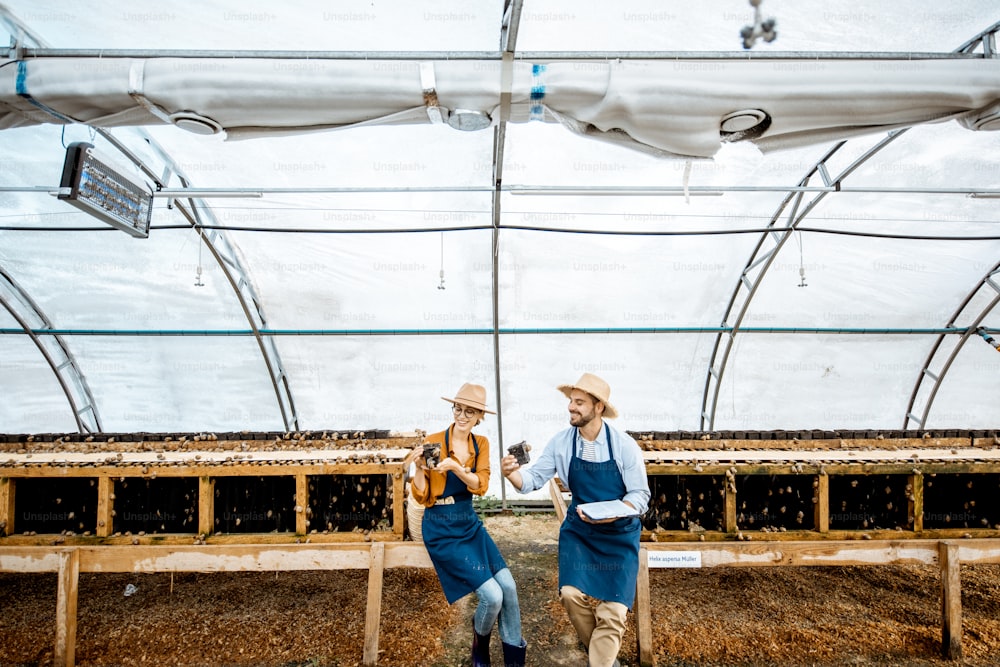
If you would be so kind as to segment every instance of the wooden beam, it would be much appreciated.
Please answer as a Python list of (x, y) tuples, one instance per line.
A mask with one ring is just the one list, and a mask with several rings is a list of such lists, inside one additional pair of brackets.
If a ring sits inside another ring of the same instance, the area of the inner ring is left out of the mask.
[(640, 667), (655, 667), (655, 654), (653, 650), (653, 644), (651, 610), (651, 598), (647, 549), (640, 546), (639, 555), (639, 565), (636, 590), (635, 614), (636, 622), (637, 654)]
[(957, 474), (1000, 473), (1000, 463), (993, 461), (979, 461), (970, 456), (969, 460), (948, 463), (931, 461), (911, 462), (885, 462), (799, 461), (799, 452), (787, 452), (783, 462), (752, 462), (724, 459), (714, 463), (704, 462), (698, 459), (697, 463), (667, 462), (646, 459), (645, 466), (648, 475), (723, 475), (734, 467), (737, 475), (784, 475), (819, 474), (822, 470), (829, 474), (880, 475), (909, 474), (916, 468), (925, 474)]
[(385, 568), (409, 567), (434, 568), (423, 542), (393, 542), (385, 544), (386, 559)]
[[(328, 570), (333, 569), (366, 569), (369, 565), (372, 543), (356, 542), (348, 544), (218, 545), (147, 545), (83, 546), (74, 548), (79, 554), (81, 572), (118, 573)], [(957, 550), (955, 560), (965, 564), (1000, 564), (1000, 539), (987, 538), (952, 540), (910, 539), (882, 540), (778, 541), (641, 543), (650, 555), (656, 551), (701, 553), (701, 568), (761, 566), (833, 566), (907, 564), (934, 565), (939, 563), (940, 544), (954, 545)], [(42, 573), (59, 571), (59, 555), (68, 549), (51, 546), (0, 546), (0, 572)], [(431, 568), (432, 564), (423, 544), (408, 542), (377, 542), (384, 550), (384, 568), (410, 567)]]
[[(700, 553), (702, 567), (832, 566), (906, 564), (934, 565), (938, 558), (938, 540), (900, 539), (898, 540), (780, 541), (643, 543), (650, 553), (657, 551), (687, 551)], [(991, 548), (994, 553), (1000, 553), (1000, 543)]]
[(208, 476), (201, 476), (199, 480), (198, 515), (198, 534), (205, 536), (211, 535), (214, 531), (214, 493), (215, 479)]
[(552, 499), (556, 514), (560, 522), (561, 523), (565, 518), (567, 507), (565, 500), (562, 495), (561, 490), (557, 483), (556, 478), (552, 478), (548, 484), (550, 495)]
[(816, 502), (814, 508), (814, 525), (816, 530), (820, 533), (828, 533), (830, 529), (830, 510), (829, 475), (825, 474), (820, 474), (815, 477), (816, 487), (815, 486)]
[(376, 664), (378, 657), (378, 649), (381, 607), (385, 559), (385, 546), (381, 543), (376, 543), (371, 546), (370, 556), (364, 644), (363, 655), (363, 665), (370, 667)]
[(8, 477), (0, 477), (0, 536), (5, 536), (12, 535), (15, 528), (15, 500), (16, 480)]
[(918, 534), (923, 531), (924, 527), (923, 521), (924, 507), (924, 486), (923, 481), (925, 477), (921, 474), (913, 474), (909, 476), (909, 482), (911, 489), (911, 496), (908, 502), (908, 506), (909, 516), (913, 517), (913, 523), (912, 530)]
[(355, 543), (348, 545), (313, 545), (309, 544), (268, 546), (258, 545), (189, 545), (185, 547), (175, 546), (150, 546), (80, 547), (84, 571), (105, 573), (208, 572), (337, 570), (342, 569), (366, 569), (369, 565), (369, 552), (372, 545)]
[(107, 537), (113, 534), (114, 498), (114, 482), (109, 476), (102, 476), (98, 478), (98, 486), (97, 523), (95, 533), (98, 537)]
[(962, 621), (959, 546), (952, 542), (939, 542), (939, 562), (941, 573), (942, 599), (942, 652), (945, 658), (951, 660), (958, 660), (962, 658)]
[[(107, 573), (203, 572), (294, 571), (325, 571), (337, 569), (367, 569), (370, 564), (372, 544), (364, 541), (348, 544), (222, 545), (146, 546), (142, 545), (98, 546), (84, 546), (73, 549), (79, 554), (80, 572)], [(37, 573), (57, 573), (60, 567), (60, 555), (68, 549), (51, 546), (0, 546), (0, 572)], [(408, 542), (378, 542), (384, 547), (384, 568), (433, 568), (432, 563), (423, 544)]]
[(880, 436), (872, 438), (858, 437), (836, 438), (788, 438), (774, 439), (740, 438), (700, 438), (670, 439), (644, 438), (640, 433), (635, 436), (644, 451), (704, 450), (708, 451), (719, 450), (738, 451), (742, 449), (765, 450), (837, 450), (845, 447), (869, 449), (891, 448), (947, 448), (992, 447), (1000, 443), (995, 437), (973, 438), (966, 436), (925, 438), (889, 437)]
[(70, 549), (59, 552), (59, 561), (54, 658), (54, 665), (61, 667), (73, 667), (75, 663), (75, 645), (77, 626), (77, 613), (78, 585), (80, 566), (80, 555), (78, 549)]
[(309, 516), (308, 476), (304, 473), (297, 473), (295, 476), (295, 494), (296, 498), (295, 519), (295, 531), (297, 535), (304, 535), (308, 532)]
[(35, 464), (29, 459), (24, 463), (16, 465), (10, 464), (7, 459), (0, 467), (0, 476), (29, 478), (68, 477), (83, 477), (90, 478), (102, 476), (147, 478), (152, 477), (247, 476), (288, 476), (303, 472), (310, 475), (329, 475), (352, 474), (369, 475), (392, 472), (401, 469), (400, 463), (350, 463), (346, 462), (330, 463), (277, 461), (273, 462), (263, 461), (250, 464), (221, 463), (175, 464), (130, 463), (126, 461), (114, 465), (82, 464), (71, 465), (55, 462), (48, 464)]
[(727, 475), (724, 491), (724, 533), (736, 533), (739, 529), (737, 518), (737, 496), (735, 484), (735, 478), (729, 478)]
[(403, 539), (404, 535), (406, 519), (406, 512), (405, 503), (407, 496), (404, 481), (404, 475), (402, 471), (398, 471), (391, 474), (392, 488), (392, 505), (393, 533), (397, 535), (399, 539)]

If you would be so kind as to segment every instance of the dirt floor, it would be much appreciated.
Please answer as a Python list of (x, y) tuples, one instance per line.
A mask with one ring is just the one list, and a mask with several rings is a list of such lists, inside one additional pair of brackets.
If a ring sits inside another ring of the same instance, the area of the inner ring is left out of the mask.
[[(902, 665), (928, 667), (1000, 664), (1000, 566), (962, 567), (964, 659), (956, 661), (941, 660), (940, 582), (936, 567), (742, 568), (655, 570), (650, 574), (656, 660), (659, 667)], [(221, 665), (275, 667), (343, 667), (361, 664), (367, 573), (362, 571), (323, 573), (278, 573), (153, 575), (80, 575), (76, 661), (78, 665)], [(586, 667), (586, 660), (556, 596), (557, 521), (552, 514), (488, 515), (486, 524), (509, 563), (518, 586), (530, 665)], [(386, 570), (378, 664), (391, 666), (450, 667), (467, 666), (474, 596), (448, 607), (432, 570)], [(0, 575), (0, 665), (52, 665), (56, 588), (55, 575)], [(625, 667), (636, 665), (635, 633), (630, 628), (620, 658)], [(499, 638), (493, 633), (494, 664), (500, 664)], [(130, 583), (136, 592), (124, 595)]]

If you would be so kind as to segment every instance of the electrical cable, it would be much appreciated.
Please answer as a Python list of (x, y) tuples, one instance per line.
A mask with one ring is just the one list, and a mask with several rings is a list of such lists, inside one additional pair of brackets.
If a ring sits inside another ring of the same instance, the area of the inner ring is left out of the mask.
[[(755, 228), (712, 230), (677, 230), (673, 231), (635, 230), (591, 230), (502, 224), (497, 227), (490, 225), (471, 225), (427, 228), (343, 229), (328, 229), (257, 227), (230, 225), (199, 225), (200, 229), (254, 233), (300, 234), (392, 234), (479, 231), (498, 229), (566, 234), (625, 236), (722, 236), (729, 235), (779, 233), (785, 231), (794, 231), (787, 228)], [(931, 235), (897, 234), (829, 229), (799, 226), (793, 230), (809, 233), (843, 235), (855, 237), (921, 241), (1000, 241), (1000, 235)], [(0, 226), (0, 231), (57, 232), (75, 232), (118, 231), (111, 227), (42, 227)], [(149, 231), (190, 230), (190, 225), (151, 225)]]

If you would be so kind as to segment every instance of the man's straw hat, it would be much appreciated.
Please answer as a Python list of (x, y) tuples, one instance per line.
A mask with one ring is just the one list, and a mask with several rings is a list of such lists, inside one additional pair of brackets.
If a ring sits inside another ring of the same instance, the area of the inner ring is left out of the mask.
[(572, 390), (578, 389), (587, 393), (596, 399), (604, 403), (605, 407), (603, 417), (611, 419), (618, 417), (618, 412), (609, 401), (610, 393), (610, 388), (607, 382), (597, 376), (590, 373), (584, 373), (576, 383), (571, 385), (560, 385), (556, 388), (569, 398)]

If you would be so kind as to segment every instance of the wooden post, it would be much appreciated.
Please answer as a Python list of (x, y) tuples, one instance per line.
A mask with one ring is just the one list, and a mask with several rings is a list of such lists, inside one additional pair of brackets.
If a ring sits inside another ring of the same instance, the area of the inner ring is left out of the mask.
[(737, 496), (735, 488), (735, 478), (731, 481), (727, 480), (724, 492), (724, 531), (727, 533), (735, 533), (738, 531), (737, 510)]
[(825, 474), (820, 474), (816, 476), (817, 485), (816, 488), (816, 499), (814, 520), (816, 530), (821, 533), (825, 533), (829, 532), (830, 526), (830, 505), (829, 482), (829, 475)]
[(0, 479), (0, 536), (12, 535), (15, 529), (15, 499), (16, 479), (6, 477)]
[(648, 560), (648, 550), (644, 547), (640, 547), (639, 554), (639, 566), (637, 579), (635, 611), (636, 619), (637, 654), (640, 667), (655, 667), (655, 656), (653, 648), (651, 613), (651, 599)]
[(960, 565), (958, 544), (948, 541), (941, 541), (939, 545), (939, 564), (941, 571), (942, 597), (942, 652), (945, 658), (951, 660), (957, 660), (962, 658), (962, 622)]
[(561, 523), (566, 518), (567, 506), (555, 477), (548, 482), (549, 490), (557, 517)]
[(296, 510), (295, 519), (295, 532), (299, 535), (305, 535), (308, 531), (309, 508), (308, 487), (308, 479), (306, 473), (299, 473), (295, 475)]
[(113, 511), (114, 505), (112, 496), (114, 487), (113, 481), (108, 475), (103, 475), (98, 478), (98, 489), (97, 522), (95, 533), (98, 537), (107, 537), (113, 534)]
[(77, 625), (77, 608), (80, 555), (78, 549), (70, 549), (59, 552), (59, 560), (54, 657), (54, 665), (61, 667), (73, 667), (75, 663), (75, 645)]
[(913, 516), (913, 522), (912, 529), (915, 533), (919, 533), (923, 531), (923, 520), (924, 494), (923, 475), (916, 473), (909, 476), (909, 480), (912, 492), (908, 505), (909, 516)]
[(392, 507), (393, 525), (393, 533), (403, 540), (404, 530), (405, 532), (406, 512), (404, 505), (407, 495), (405, 487), (403, 472), (401, 470), (391, 474), (393, 503)]
[(215, 481), (213, 477), (203, 476), (199, 478), (199, 489), (198, 510), (199, 514), (198, 525), (198, 533), (207, 537), (214, 532), (214, 489)]
[(383, 579), (385, 560), (385, 542), (374, 542), (371, 548), (369, 570), (368, 591), (365, 626), (365, 636), (363, 654), (363, 665), (370, 667), (376, 664), (378, 657), (378, 648)]

